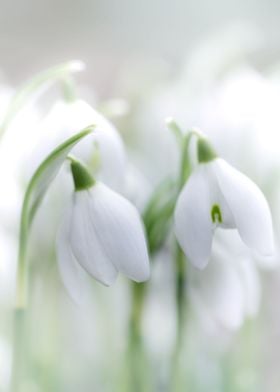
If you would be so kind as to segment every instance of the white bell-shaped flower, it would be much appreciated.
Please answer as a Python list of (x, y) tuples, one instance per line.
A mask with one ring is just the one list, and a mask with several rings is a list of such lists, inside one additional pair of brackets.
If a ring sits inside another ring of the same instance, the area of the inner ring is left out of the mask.
[[(86, 142), (82, 142), (74, 148), (73, 153), (85, 162), (92, 169), (98, 165), (98, 178), (116, 190), (122, 189), (124, 180), (126, 164), (126, 155), (122, 139), (114, 125), (83, 100), (77, 99), (72, 102), (57, 101), (48, 114), (42, 122), (39, 130), (37, 143), (33, 144), (32, 161), (30, 172), (41, 162), (42, 158), (49, 154), (57, 145), (68, 137), (72, 136), (82, 129), (90, 125), (95, 125), (95, 130), (90, 138)], [(99, 162), (96, 163), (96, 156), (100, 156)]]
[(105, 285), (110, 286), (116, 279), (118, 272), (121, 272), (131, 279), (138, 282), (146, 281), (149, 277), (150, 271), (148, 253), (143, 226), (138, 212), (134, 206), (126, 199), (100, 182), (95, 182), (82, 165), (77, 161), (72, 161), (71, 166), (75, 187), (75, 191), (70, 209), (68, 209), (61, 226), (57, 240), (57, 253), (60, 270), (64, 284), (72, 296), (76, 299), (82, 295), (82, 288), (79, 280), (84, 278), (81, 267), (97, 280)]
[(238, 329), (248, 317), (254, 317), (257, 313), (259, 308), (261, 292), (261, 288), (259, 276), (256, 265), (253, 260), (248, 249), (241, 240), (236, 230), (220, 230), (214, 238), (211, 256), (209, 265), (202, 271), (192, 268), (188, 269), (189, 277), (189, 297), (195, 311), (201, 320), (204, 328), (210, 332), (222, 328), (230, 330)]
[(273, 232), (271, 216), (267, 201), (258, 187), (246, 176), (221, 159), (216, 156), (205, 139), (200, 138), (198, 142), (198, 166), (191, 175), (180, 194), (175, 208), (175, 230), (177, 238), (182, 248), (192, 264), (198, 268), (203, 269), (208, 263), (211, 251), (214, 230), (218, 227), (233, 229), (237, 229), (241, 238), (247, 246), (263, 256), (270, 256), (273, 252)]

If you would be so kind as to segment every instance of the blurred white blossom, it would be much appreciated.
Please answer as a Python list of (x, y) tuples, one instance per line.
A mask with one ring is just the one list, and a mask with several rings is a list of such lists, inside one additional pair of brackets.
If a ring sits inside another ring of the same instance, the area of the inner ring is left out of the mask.
[(202, 271), (198, 271), (192, 267), (190, 270), (190, 283), (188, 292), (194, 310), (199, 317), (206, 332), (215, 335), (221, 330), (235, 330), (241, 327), (246, 318), (255, 316), (259, 309), (261, 290), (259, 274), (255, 263), (250, 252), (244, 244), (235, 230), (218, 231), (213, 244), (213, 250), (211, 256), (211, 263)]
[(44, 157), (52, 151), (57, 145), (87, 126), (94, 125), (97, 127), (88, 141), (79, 143), (80, 144), (74, 148), (73, 153), (88, 164), (93, 170), (95, 175), (111, 187), (118, 190), (122, 189), (125, 177), (126, 157), (123, 142), (116, 128), (104, 117), (83, 100), (75, 100), (70, 102), (57, 101), (39, 126), (38, 133), (40, 133), (40, 137), (37, 144), (33, 145), (32, 164), (30, 171), (37, 167)]

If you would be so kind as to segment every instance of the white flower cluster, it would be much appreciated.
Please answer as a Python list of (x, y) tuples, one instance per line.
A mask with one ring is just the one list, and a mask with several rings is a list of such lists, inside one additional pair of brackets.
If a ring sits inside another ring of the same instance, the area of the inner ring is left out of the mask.
[[(30, 131), (29, 137), (22, 138), (25, 145), (25, 154), (31, 154), (28, 167), (19, 173), (29, 179), (30, 175), (46, 155), (50, 154), (57, 145), (89, 125), (95, 126), (92, 134), (76, 145), (72, 151), (74, 158), (69, 158), (75, 189), (62, 221), (57, 238), (57, 256), (62, 279), (71, 296), (78, 302), (84, 294), (86, 272), (103, 284), (109, 286), (114, 282), (119, 271), (138, 283), (148, 280), (150, 276), (149, 252), (150, 238), (144, 227), (139, 210), (144, 210), (151, 192), (152, 185), (137, 168), (129, 164), (124, 143), (119, 133), (112, 123), (83, 100), (74, 98), (68, 102), (60, 101), (56, 102), (40, 124), (40, 131)], [(236, 229), (245, 244), (262, 256), (272, 255), (273, 251), (273, 232), (270, 211), (264, 195), (252, 181), (216, 155), (205, 138), (198, 135), (196, 145), (198, 158), (195, 167), (180, 189), (174, 202), (174, 233), (189, 262), (199, 269), (205, 269), (210, 259), (214, 233), (215, 229)], [(162, 204), (162, 194), (154, 205), (154, 211)], [(160, 223), (165, 212), (159, 208), (160, 213), (156, 217)], [(163, 228), (159, 227), (153, 234), (156, 238)], [(141, 200), (136, 208), (131, 200)], [(183, 158), (177, 150), (177, 161)], [(153, 144), (155, 159), (158, 152)], [(182, 154), (190, 154), (189, 150), (185, 149)]]
[[(108, 187), (114, 187), (120, 177), (124, 184), (126, 176), (125, 150), (120, 137), (114, 127), (99, 114), (92, 110), (84, 103), (78, 101), (70, 107), (71, 114), (76, 113), (76, 119), (81, 118), (79, 128), (86, 123), (97, 123), (97, 132), (93, 136), (93, 141), (99, 148), (100, 160), (99, 175), (106, 184), (97, 182), (76, 190), (62, 226), (57, 243), (59, 263), (64, 283), (69, 290), (78, 285), (73, 283), (77, 275), (77, 269), (81, 266), (95, 278), (106, 285), (113, 284), (119, 270), (135, 281), (146, 281), (149, 276), (148, 252), (141, 220), (138, 212), (128, 200)], [(184, 186), (177, 200), (174, 217), (176, 236), (189, 261), (197, 268), (205, 268), (210, 258), (213, 234), (216, 228), (237, 229), (245, 244), (263, 256), (271, 255), (273, 251), (273, 233), (271, 216), (267, 202), (258, 187), (248, 178), (210, 151), (206, 140), (201, 137), (197, 142), (198, 164)], [(86, 162), (90, 162), (91, 151), (88, 147), (89, 141), (85, 140), (73, 152)], [(85, 116), (84, 107), (92, 116)], [(111, 182), (111, 173), (115, 173)], [(82, 284), (76, 291), (81, 291)], [(118, 190), (123, 189), (118, 185)]]

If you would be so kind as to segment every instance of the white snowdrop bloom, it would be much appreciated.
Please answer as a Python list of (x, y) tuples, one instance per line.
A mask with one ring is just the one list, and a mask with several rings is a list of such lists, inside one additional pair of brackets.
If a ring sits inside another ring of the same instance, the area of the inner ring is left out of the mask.
[(110, 286), (116, 279), (118, 272), (121, 272), (131, 279), (138, 282), (146, 281), (149, 277), (150, 271), (148, 253), (143, 226), (138, 212), (134, 206), (126, 199), (100, 182), (95, 182), (83, 166), (76, 160), (71, 162), (71, 168), (75, 186), (75, 190), (70, 208), (67, 212), (60, 229), (57, 240), (57, 253), (60, 271), (65, 285), (72, 297), (79, 301), (83, 288), (78, 279), (84, 279), (82, 270), (86, 271), (97, 280), (105, 285)]
[(7, 228), (0, 225), (0, 247), (1, 251), (0, 266), (0, 303), (1, 307), (11, 306), (13, 304), (15, 284), (16, 270), (17, 248), (17, 239), (15, 237), (13, 232), (7, 230)]
[(244, 315), (242, 285), (237, 272), (232, 264), (227, 259), (223, 260), (220, 255), (215, 254), (211, 262), (206, 269), (193, 275), (189, 295), (192, 306), (196, 313), (198, 318), (202, 320), (203, 327), (209, 332), (213, 332), (218, 328), (225, 328), (231, 330), (239, 329), (242, 324)]
[[(279, 162), (279, 156), (277, 147), (279, 143), (279, 120), (277, 103), (280, 98), (279, 86), (275, 82), (248, 65), (241, 65), (227, 72), (202, 99), (197, 101), (197, 114), (191, 121), (201, 128), (207, 128), (207, 134), (215, 144), (218, 151), (223, 152), (232, 164), (242, 165), (248, 173), (253, 173), (255, 178), (265, 182), (268, 174)], [(250, 150), (245, 148), (250, 142)]]
[(175, 230), (177, 238), (182, 248), (192, 264), (198, 268), (203, 269), (208, 263), (211, 252), (212, 242), (214, 232), (217, 227), (226, 228), (235, 228), (246, 245), (254, 250), (259, 254), (264, 256), (271, 255), (274, 250), (272, 221), (270, 211), (266, 199), (260, 190), (250, 179), (216, 156), (205, 139), (200, 138), (198, 142), (198, 166), (191, 175), (180, 194), (175, 209)]
[(137, 208), (141, 212), (144, 210), (151, 195), (152, 189), (151, 185), (148, 180), (140, 170), (134, 165), (130, 164), (127, 168), (126, 172), (124, 188), (123, 195), (131, 201)]
[(82, 129), (90, 125), (95, 125), (96, 128), (91, 137), (91, 139), (80, 143), (74, 148), (73, 153), (87, 163), (90, 168), (97, 174), (97, 177), (114, 189), (118, 190), (122, 188), (124, 179), (126, 162), (126, 156), (123, 142), (116, 128), (104, 117), (83, 100), (75, 100), (72, 102), (57, 101), (48, 114), (42, 122), (38, 134), (38, 139), (32, 155), (33, 160), (31, 170), (38, 166), (42, 159), (42, 156), (46, 156), (49, 153), (62, 141), (78, 132)]
[(219, 230), (214, 240), (213, 249), (211, 256), (211, 263), (202, 271), (198, 271), (194, 267), (189, 270), (190, 277), (189, 290), (190, 299), (193, 305), (194, 310), (202, 321), (205, 328), (210, 332), (214, 332), (223, 328), (229, 330), (235, 330), (239, 328), (247, 317), (252, 317), (256, 315), (258, 311), (260, 302), (261, 288), (259, 276), (257, 269), (248, 249), (242, 242), (236, 230), (229, 230), (225, 231)]
[(0, 133), (1, 137), (0, 150), (0, 162), (3, 166), (7, 177), (12, 176), (14, 181), (18, 181), (22, 172), (22, 166), (28, 159), (30, 155), (31, 147), (33, 144), (33, 140), (36, 139), (38, 132), (37, 126), (40, 115), (40, 110), (32, 103), (30, 103), (24, 107), (16, 117), (9, 125), (7, 131), (3, 133), (2, 127), (5, 120), (5, 116), (9, 109), (14, 92), (13, 90), (7, 87), (3, 89), (0, 85)]

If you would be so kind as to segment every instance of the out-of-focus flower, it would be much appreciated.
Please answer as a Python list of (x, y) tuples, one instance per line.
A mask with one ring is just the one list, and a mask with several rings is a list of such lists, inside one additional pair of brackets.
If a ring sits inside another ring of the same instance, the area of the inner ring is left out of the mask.
[(271, 214), (265, 198), (261, 191), (250, 179), (216, 156), (205, 139), (200, 138), (198, 142), (198, 166), (190, 177), (179, 196), (175, 211), (175, 229), (177, 238), (183, 250), (193, 265), (201, 269), (207, 265), (210, 257), (214, 229), (218, 227), (231, 229), (236, 228), (245, 244), (262, 255), (267, 256), (273, 254), (273, 232)]
[[(0, 272), (0, 304), (6, 306), (12, 304), (15, 285), (18, 232), (19, 217), (23, 194), (23, 190), (19, 180), (23, 162), (27, 162), (28, 156), (27, 152), (39, 114), (38, 110), (32, 105), (28, 105), (17, 117), (10, 126), (8, 132), (1, 135), (0, 148), (0, 177), (2, 182), (0, 202), (0, 247), (1, 251)], [(13, 89), (6, 85), (0, 85), (0, 128), (2, 125), (14, 93)]]
[(218, 231), (213, 244), (213, 250), (211, 256), (211, 263), (202, 271), (198, 271), (192, 267), (189, 271), (189, 290), (190, 300), (196, 313), (203, 322), (204, 328), (209, 333), (214, 333), (221, 329), (234, 330), (240, 327), (244, 321), (246, 317), (252, 317), (257, 314), (259, 307), (261, 291), (259, 276), (256, 265), (253, 260), (248, 249), (242, 242), (236, 230)]
[(14, 233), (9, 232), (4, 225), (0, 227), (0, 247), (1, 251), (0, 268), (0, 305), (4, 307), (13, 303), (13, 295), (15, 286), (16, 264), (17, 246), (17, 242), (15, 238)]
[(123, 195), (127, 198), (136, 206), (139, 211), (143, 211), (146, 206), (152, 191), (151, 185), (147, 179), (141, 171), (134, 165), (131, 164), (127, 167), (125, 179), (125, 184), (124, 188)]
[(62, 278), (67, 289), (75, 299), (80, 298), (82, 288), (78, 281), (81, 267), (96, 279), (105, 285), (111, 285), (116, 279), (118, 272), (122, 272), (131, 279), (138, 282), (144, 281), (149, 278), (149, 260), (143, 227), (139, 214), (135, 207), (125, 198), (101, 183), (95, 183), (85, 168), (78, 161), (72, 161), (71, 167), (75, 185), (75, 191), (70, 208), (67, 212), (59, 232), (57, 243), (57, 254)]
[(92, 108), (89, 104), (82, 100), (75, 100), (72, 102), (57, 101), (39, 128), (40, 137), (33, 154), (33, 160), (32, 169), (38, 166), (44, 156), (54, 149), (56, 145), (80, 130), (90, 125), (96, 125), (91, 141), (87, 139), (86, 143), (82, 142), (72, 152), (88, 164), (87, 165), (94, 171), (94, 174), (112, 188), (118, 190), (122, 188), (125, 174), (126, 158), (125, 152), (122, 140), (116, 128), (103, 116)]

